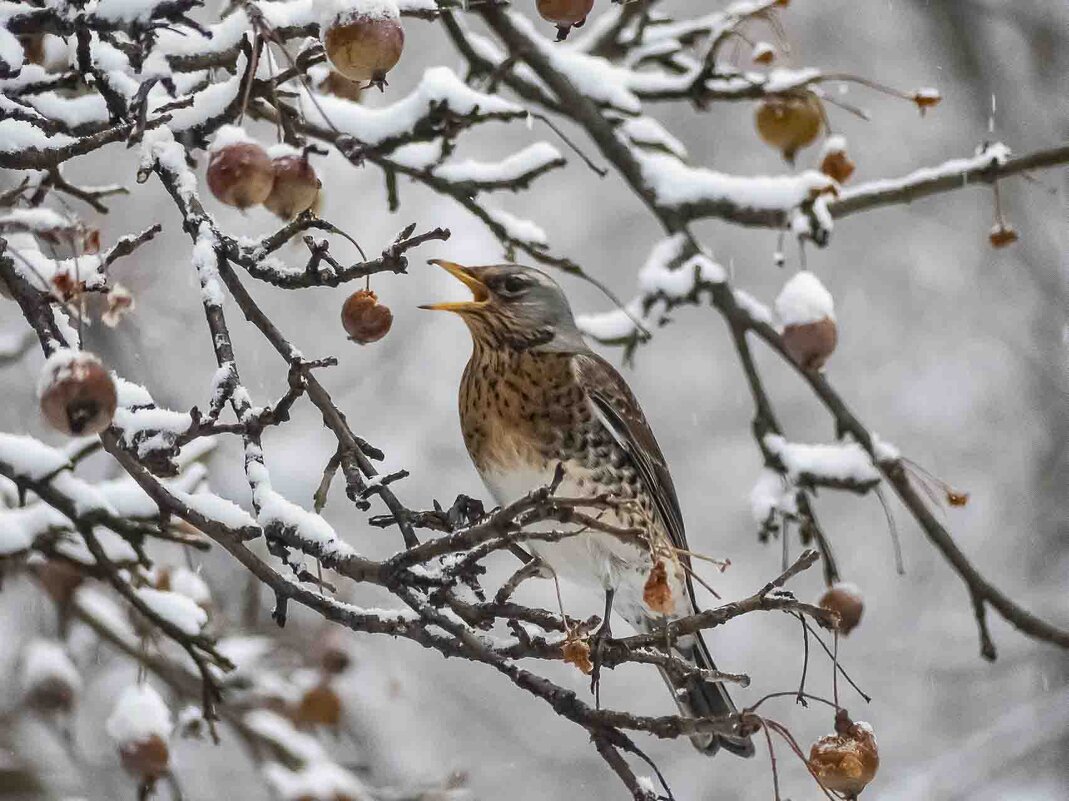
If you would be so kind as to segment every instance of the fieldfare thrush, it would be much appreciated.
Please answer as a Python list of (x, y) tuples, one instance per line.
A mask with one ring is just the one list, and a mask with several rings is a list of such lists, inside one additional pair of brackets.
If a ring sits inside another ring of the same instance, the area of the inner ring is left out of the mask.
[[(432, 260), (471, 289), (471, 301), (431, 304), (421, 308), (455, 312), (468, 324), (474, 348), (461, 380), (459, 404), (462, 431), (469, 455), (496, 502), (503, 505), (552, 482), (560, 468), (564, 474), (556, 493), (571, 497), (607, 496), (624, 501), (601, 518), (611, 525), (643, 531), (645, 544), (593, 529), (553, 542), (529, 541), (530, 550), (557, 575), (604, 591), (606, 600), (605, 631), (611, 609), (644, 634), (659, 631), (665, 620), (693, 614), (697, 607), (690, 575), (689, 551), (677, 496), (664, 457), (637, 401), (619, 372), (586, 346), (561, 287), (542, 271), (515, 265), (467, 267), (446, 261)], [(694, 717), (724, 716), (737, 711), (723, 685), (696, 674), (675, 680), (661, 671), (682, 714)], [(692, 736), (696, 748), (711, 755), (722, 747), (744, 756), (753, 755), (753, 742), (728, 723), (720, 730)], [(676, 640), (673, 653), (698, 668), (716, 670), (700, 633)], [(644, 592), (655, 565), (664, 570), (671, 601), (651, 610)], [(546, 522), (543, 527), (561, 529), (561, 523)]]

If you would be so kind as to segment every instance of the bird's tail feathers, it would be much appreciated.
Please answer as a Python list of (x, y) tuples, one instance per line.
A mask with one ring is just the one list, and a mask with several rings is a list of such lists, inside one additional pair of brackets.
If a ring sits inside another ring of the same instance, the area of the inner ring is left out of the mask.
[[(736, 708), (723, 683), (695, 676), (676, 682), (663, 668), (661, 674), (673, 695), (682, 716), (694, 718), (721, 717), (736, 713)], [(749, 736), (738, 734), (737, 726), (726, 722), (723, 730), (703, 732), (692, 736), (691, 741), (698, 750), (711, 756), (717, 753), (721, 747), (739, 756), (748, 757), (754, 755), (754, 745)], [(693, 637), (692, 643), (685, 647), (676, 647), (677, 655), (701, 669), (717, 670), (699, 631)]]

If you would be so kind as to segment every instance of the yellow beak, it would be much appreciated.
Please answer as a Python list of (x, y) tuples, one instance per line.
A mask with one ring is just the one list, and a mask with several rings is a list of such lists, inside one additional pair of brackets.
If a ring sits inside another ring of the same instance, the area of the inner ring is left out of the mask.
[(420, 309), (459, 312), (473, 310), (485, 306), (489, 300), (489, 291), (486, 285), (481, 282), (464, 266), (449, 261), (438, 259), (431, 259), (428, 263), (441, 267), (468, 287), (472, 293), (473, 301), (448, 302), (420, 305)]

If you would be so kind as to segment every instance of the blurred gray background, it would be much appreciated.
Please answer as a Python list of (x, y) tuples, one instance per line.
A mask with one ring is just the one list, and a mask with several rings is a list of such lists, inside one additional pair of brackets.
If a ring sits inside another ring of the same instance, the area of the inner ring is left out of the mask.
[[(865, 422), (909, 457), (971, 496), (968, 506), (944, 513), (950, 531), (984, 574), (1026, 607), (1064, 626), (1069, 622), (1067, 291), (1067, 170), (1059, 169), (1003, 182), (1003, 206), (1022, 240), (1004, 251), (990, 249), (991, 191), (972, 188), (839, 221), (828, 249), (807, 251), (808, 263), (835, 295), (841, 337), (827, 375)], [(840, 687), (851, 714), (872, 723), (880, 742), (882, 769), (865, 796), (872, 801), (1064, 799), (1069, 792), (1069, 658), (1052, 647), (1025, 639), (992, 614), (999, 661), (983, 662), (965, 588), (894, 500), (907, 574), (896, 576), (884, 514), (876, 499), (824, 493), (816, 505), (847, 579), (861, 586), (868, 603), (862, 625), (841, 645), (843, 664), (874, 699), (869, 705)], [(854, 87), (844, 99), (871, 110), (870, 123), (830, 108), (833, 127), (848, 138), (857, 183), (970, 154), (981, 141), (1001, 139), (1018, 153), (1055, 144), (1069, 137), (1069, 6), (1059, 0), (1015, 4), (996, 0), (796, 0), (782, 16), (793, 47), (793, 64), (854, 73), (908, 89), (937, 85), (945, 100), (922, 120), (913, 105)], [(462, 292), (424, 260), (436, 256), (473, 264), (500, 260), (500, 246), (454, 202), (402, 182), (400, 213), (386, 212), (381, 174), (329, 158), (316, 163), (327, 184), (324, 215), (355, 236), (369, 253), (380, 249), (406, 224), (450, 227), (453, 239), (414, 251), (409, 276), (377, 276), (372, 286), (395, 315), (393, 331), (378, 344), (362, 348), (346, 341), (337, 318), (346, 289), (288, 292), (252, 285), (255, 296), (306, 355), (338, 355), (341, 365), (320, 375), (359, 433), (387, 451), (384, 470), (408, 468), (413, 476), (394, 488), (408, 505), (421, 509), (462, 492), (486, 497), (462, 447), (455, 395), (470, 341), (458, 318), (416, 310), (416, 305)], [(409, 643), (366, 636), (353, 639), (358, 665), (343, 684), (351, 726), (366, 733), (375, 782), (405, 784), (462, 769), (481, 799), (624, 798), (625, 792), (578, 729), (488, 669), (442, 658)], [(749, 433), (752, 405), (724, 326), (712, 309), (684, 309), (641, 350), (627, 374), (672, 466), (693, 549), (733, 561), (726, 574), (708, 576), (726, 600), (749, 594), (780, 568), (779, 544), (759, 545), (747, 498), (761, 461)], [(157, 183), (148, 182), (101, 220), (106, 241), (161, 220), (165, 233), (114, 270), (136, 296), (138, 309), (115, 330), (94, 326), (86, 341), (127, 378), (146, 384), (160, 404), (179, 409), (205, 404), (214, 365), (185, 234)], [(599, 180), (573, 157), (567, 169), (540, 179), (531, 191), (491, 201), (546, 228), (555, 246), (626, 298), (659, 230), (616, 177)], [(62, 752), (49, 732), (23, 720), (1, 742), (48, 777), (46, 797), (83, 796), (93, 801), (134, 796), (99, 728), (102, 708), (132, 672), (99, 670), (76, 728), (85, 766), (81, 775), (57, 769)], [(743, 101), (696, 113), (685, 105), (648, 107), (688, 148), (694, 163), (740, 174), (782, 174), (789, 169), (752, 131), (752, 105)], [(718, 630), (710, 642), (722, 669), (751, 674), (752, 688), (733, 692), (741, 705), (769, 691), (795, 688), (802, 664), (797, 622), (781, 615), (753, 615)], [(682, 799), (768, 799), (773, 787), (763, 743), (755, 759), (704, 759), (683, 742), (641, 741)], [(307, 505), (332, 447), (307, 403), (300, 403), (293, 423), (268, 433), (264, 442), (277, 489)], [(788, 273), (773, 266), (776, 233), (709, 222), (699, 227), (705, 243), (734, 276), (735, 285), (770, 303)], [(189, 799), (262, 799), (269, 794), (241, 750), (181, 744), (176, 765)], [(20, 641), (52, 625), (48, 605), (27, 585), (13, 581), (0, 594), (0, 703), (8, 710), (18, 702), (10, 677)], [(796, 377), (762, 351), (757, 355), (791, 440), (832, 441), (831, 423)], [(433, 63), (463, 68), (438, 25), (409, 21), (405, 55), (379, 104), (401, 97)], [(0, 429), (55, 439), (38, 421), (31, 388), (42, 359), (37, 352), (0, 374)], [(259, 404), (283, 393), (286, 377), (275, 354), (229, 306), (242, 375)], [(671, 701), (654, 672), (631, 667), (606, 674), (602, 701), (644, 713), (668, 713)], [(336, 487), (325, 513), (350, 544), (369, 554), (384, 555), (401, 545), (396, 532), (371, 528)], [(488, 158), (554, 135), (538, 125), (491, 126), (462, 138), (459, 154)], [(765, 706), (805, 744), (832, 728), (829, 713), (782, 700)], [(211, 461), (215, 490), (243, 504), (249, 501), (238, 450), (227, 442)], [(239, 604), (238, 567), (220, 554), (200, 560), (221, 604)], [(135, 161), (118, 146), (108, 162), (72, 167), (70, 178), (133, 181)], [(782, 745), (778, 752), (784, 798), (818, 798), (819, 790)], [(231, 231), (254, 234), (276, 225), (265, 210), (241, 215), (207, 201)], [(562, 279), (577, 311), (605, 310), (607, 301), (578, 280)], [(809, 689), (830, 694), (829, 662), (814, 651)], [(583, 691), (585, 678), (563, 665), (538, 665), (552, 678)], [(600, 602), (564, 586), (568, 611), (592, 615)], [(551, 585), (529, 584), (519, 598), (553, 608)], [(792, 587), (813, 600), (822, 589), (815, 569)], [(0, 304), (0, 333), (20, 327), (15, 307)], [(709, 2), (668, 0), (663, 8), (698, 14)], [(812, 166), (817, 149), (802, 152), (799, 168)], [(797, 248), (790, 246), (787, 271), (797, 267)], [(340, 239), (334, 254), (356, 257)], [(283, 254), (303, 262), (303, 245)], [(290, 626), (315, 625), (297, 614)]]

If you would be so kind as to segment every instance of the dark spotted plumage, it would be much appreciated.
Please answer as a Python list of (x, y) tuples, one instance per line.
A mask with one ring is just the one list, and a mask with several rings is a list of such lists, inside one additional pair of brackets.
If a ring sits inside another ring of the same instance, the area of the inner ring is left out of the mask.
[[(677, 497), (665, 460), (635, 397), (617, 370), (586, 347), (563, 293), (554, 281), (539, 271), (510, 264), (469, 268), (446, 262), (437, 262), (473, 290), (473, 301), (429, 306), (459, 313), (473, 334), (473, 352), (461, 382), (459, 400), (461, 427), (467, 449), (478, 471), (499, 503), (507, 503), (550, 482), (559, 464), (565, 471), (558, 494), (578, 497), (610, 496), (627, 501), (603, 519), (615, 526), (642, 531), (644, 543), (590, 530), (551, 543), (531, 541), (531, 550), (559, 575), (603, 588), (614, 601), (614, 610), (641, 631), (653, 631), (667, 610), (649, 607), (643, 588), (655, 564), (665, 565), (673, 618), (695, 612), (687, 542)], [(665, 676), (683, 714), (720, 717), (735, 709), (722, 685), (695, 678), (675, 684)], [(698, 748), (712, 754), (722, 745), (735, 753), (750, 755), (754, 749), (749, 739), (729, 730), (692, 737)], [(700, 636), (679, 640), (675, 652), (699, 667), (715, 667)]]

